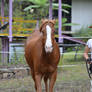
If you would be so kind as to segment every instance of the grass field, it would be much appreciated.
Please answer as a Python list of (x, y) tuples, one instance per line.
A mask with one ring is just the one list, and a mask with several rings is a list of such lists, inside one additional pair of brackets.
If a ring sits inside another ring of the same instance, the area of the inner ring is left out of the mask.
[(83, 51), (79, 51), (76, 56), (76, 60), (75, 57), (76, 52), (72, 51), (71, 52), (67, 52), (62, 55), (64, 56), (61, 55), (60, 61), (59, 65), (72, 65), (70, 64), (74, 65), (79, 64), (84, 64), (85, 62), (84, 58), (83, 57)]
[[(89, 81), (88, 72), (87, 74), (85, 62), (83, 58), (83, 54), (79, 55), (78, 53), (76, 61), (74, 58), (75, 54), (71, 54), (75, 52), (69, 52), (69, 54), (66, 54), (66, 52), (63, 56), (63, 58), (61, 57), (59, 65), (60, 67), (58, 69), (57, 82), (55, 83), (63, 83), (67, 82), (65, 83), (69, 82), (68, 83), (72, 82), (76, 83), (78, 81)], [(27, 89), (31, 90), (34, 89), (33, 81), (31, 77), (29, 75), (28, 77), (17, 79), (8, 79), (0, 80), (0, 90), (3, 89), (1, 90), (6, 89), (19, 89), (17, 90), (21, 89), (25, 90)], [(23, 92), (28, 92), (26, 91), (20, 91)], [(5, 91), (3, 92), (7, 92), (9, 91)], [(13, 92), (12, 90), (11, 92)], [(20, 92), (19, 90), (18, 92)]]
[[(77, 59), (75, 61), (74, 56), (76, 55), (71, 53), (75, 53), (73, 52), (69, 52), (69, 54), (66, 54), (66, 52), (63, 56), (63, 58), (61, 57), (58, 69), (58, 73), (56, 82), (56, 86), (59, 85), (57, 86), (61, 88), (58, 89), (62, 88), (60, 87), (64, 88), (63, 85), (64, 83), (66, 88), (67, 82), (69, 87), (70, 86), (72, 85), (72, 87), (74, 82), (75, 86), (76, 88), (76, 85), (79, 85), (78, 86), (82, 84), (80, 83), (85, 84), (85, 81), (87, 81), (86, 84), (89, 84), (88, 81), (89, 83), (89, 79), (88, 74), (86, 70), (86, 67), (85, 62), (83, 58), (83, 54), (79, 55), (77, 55)], [(15, 79), (6, 79), (0, 80), (0, 92), (35, 92), (33, 91), (34, 89), (34, 84), (32, 79), (31, 76), (29, 76), (27, 77)], [(68, 91), (63, 91), (66, 92), (70, 92)], [(78, 82), (80, 84), (77, 84)], [(80, 89), (81, 88), (77, 89), (80, 90)], [(26, 91), (29, 90), (31, 91)], [(57, 91), (60, 92), (62, 91)], [(76, 92), (78, 91), (73, 91)], [(60, 84), (61, 86), (59, 86)], [(83, 92), (85, 92), (84, 90)]]
[[(78, 65), (78, 66), (72, 66), (72, 67), (62, 67), (58, 69), (58, 75), (57, 75), (56, 86), (55, 87), (57, 89), (58, 88), (58, 91), (57, 92), (61, 92), (60, 89), (62, 88), (62, 89), (64, 89), (65, 91), (62, 91), (62, 92), (72, 92), (72, 91), (66, 91), (66, 87), (68, 87), (67, 90), (69, 90), (70, 88), (73, 88), (71, 90), (73, 89), (76, 90), (76, 87), (78, 90), (81, 90), (80, 87), (83, 86), (84, 88), (86, 88), (85, 86), (87, 85), (87, 86), (90, 87), (88, 86), (91, 83), (89, 81), (88, 75), (86, 71), (85, 65), (83, 64), (82, 65)], [(25, 77), (24, 78), (18, 78), (18, 79), (4, 79), (4, 80), (0, 80), (0, 92), (34, 92), (34, 84), (32, 79), (31, 76)], [(44, 85), (42, 85), (42, 88), (44, 88)], [(79, 92), (79, 91), (73, 91), (73, 92)], [(83, 92), (87, 92), (87, 91), (83, 91)], [(42, 82), (42, 84), (44, 83)], [(80, 91), (80, 92), (82, 92), (82, 91)], [(84, 86), (83, 85), (84, 85)], [(28, 91), (29, 90), (29, 91)], [(56, 91), (55, 91), (56, 92)]]
[(69, 81), (80, 80), (84, 80), (89, 79), (88, 74), (86, 68), (85, 61), (83, 57), (83, 52), (81, 51), (77, 53), (79, 53), (76, 58), (76, 61), (75, 58), (75, 53), (73, 50), (72, 52), (64, 53), (63, 57), (61, 57), (60, 61), (59, 66), (62, 66), (62, 68), (58, 70), (62, 72), (59, 73), (61, 73), (61, 77), (63, 78), (57, 78), (60, 79), (63, 81)]

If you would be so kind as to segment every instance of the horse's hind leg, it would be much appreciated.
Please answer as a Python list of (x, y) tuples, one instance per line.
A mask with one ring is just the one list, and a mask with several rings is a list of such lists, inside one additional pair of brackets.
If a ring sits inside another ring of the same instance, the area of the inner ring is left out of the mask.
[(49, 88), (49, 92), (53, 92), (53, 88), (56, 80), (57, 74), (57, 69), (50, 77), (50, 81)]
[(44, 80), (46, 92), (48, 92), (48, 77), (46, 76), (45, 75)]

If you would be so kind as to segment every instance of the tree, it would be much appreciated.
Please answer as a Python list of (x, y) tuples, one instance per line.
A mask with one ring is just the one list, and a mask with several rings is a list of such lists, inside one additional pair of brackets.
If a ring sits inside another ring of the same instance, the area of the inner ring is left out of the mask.
[[(33, 8), (34, 9), (39, 8), (48, 7), (49, 5), (48, 0), (26, 0), (33, 3), (35, 5), (31, 5), (25, 8), (24, 11), (26, 11)], [(62, 4), (62, 9), (63, 7), (62, 11), (66, 13), (70, 13), (65, 9), (67, 8), (71, 8), (71, 6), (67, 4)], [(54, 10), (58, 10), (58, 3), (52, 3), (53, 7)]]

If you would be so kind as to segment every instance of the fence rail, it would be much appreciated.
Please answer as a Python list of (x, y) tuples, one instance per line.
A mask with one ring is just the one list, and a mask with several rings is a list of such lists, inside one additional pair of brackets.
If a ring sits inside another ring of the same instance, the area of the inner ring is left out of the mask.
[[(33, 32), (36, 26), (37, 20), (26, 20), (22, 18), (14, 17), (13, 18), (12, 32), (13, 34), (11, 35), (16, 36), (29, 36), (29, 34)], [(9, 26), (8, 26), (2, 31), (0, 31), (0, 36), (9, 36)], [(9, 18), (7, 17), (1, 17), (0, 15), (0, 20), (1, 26), (5, 26), (3, 25), (7, 22), (9, 22)], [(2, 21), (3, 19), (4, 23)]]

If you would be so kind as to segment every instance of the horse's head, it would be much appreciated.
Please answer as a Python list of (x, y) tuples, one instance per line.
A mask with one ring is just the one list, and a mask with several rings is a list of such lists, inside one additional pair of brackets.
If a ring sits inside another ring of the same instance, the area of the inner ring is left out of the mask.
[(54, 39), (55, 39), (54, 35), (55, 27), (54, 29), (55, 21), (56, 20), (48, 20), (46, 19), (41, 21), (42, 23), (40, 27), (40, 31), (43, 35), (43, 42), (46, 53), (51, 53), (53, 50)]

